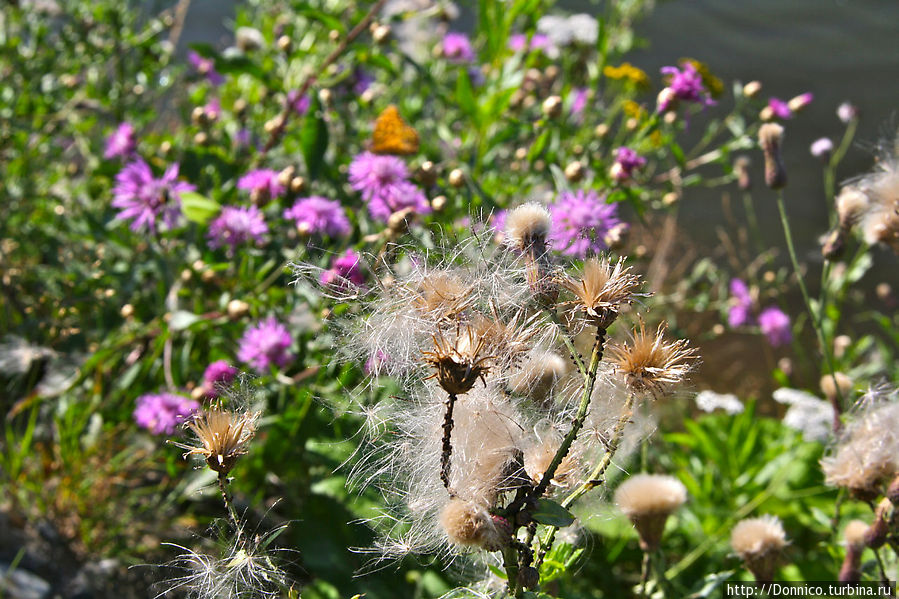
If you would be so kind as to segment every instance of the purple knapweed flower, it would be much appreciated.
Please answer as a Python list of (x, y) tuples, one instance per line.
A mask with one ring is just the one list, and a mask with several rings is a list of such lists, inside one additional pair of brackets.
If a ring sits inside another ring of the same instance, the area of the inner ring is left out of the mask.
[(753, 311), (754, 303), (748, 287), (746, 283), (739, 279), (732, 279), (730, 283), (731, 305), (728, 311), (728, 323), (731, 328), (736, 328), (752, 324), (754, 320), (753, 315)]
[(155, 394), (144, 394), (137, 398), (137, 404), (133, 414), (135, 421), (140, 427), (144, 428), (157, 435), (174, 433), (177, 426), (181, 424), (200, 408), (199, 403), (186, 397), (171, 393), (164, 392)]
[(285, 191), (285, 187), (278, 181), (279, 175), (277, 171), (270, 169), (258, 169), (249, 172), (240, 178), (237, 185), (238, 189), (249, 191), (256, 196), (260, 200), (267, 200), (275, 198), (279, 196)]
[(777, 347), (788, 344), (792, 341), (791, 323), (788, 315), (774, 305), (765, 309), (759, 314), (758, 323), (762, 333), (766, 336), (768, 341), (773, 347)]
[(466, 34), (458, 32), (449, 32), (445, 34), (442, 43), (442, 54), (450, 61), (459, 63), (464, 62), (471, 62), (476, 58), (470, 40)]
[(842, 102), (837, 109), (837, 115), (841, 122), (847, 124), (858, 118), (858, 108), (849, 102)]
[(370, 152), (363, 152), (355, 157), (349, 167), (349, 179), (351, 187), (360, 193), (368, 205), (369, 212), (376, 220), (387, 222), (393, 213), (408, 208), (419, 214), (428, 214), (432, 210), (423, 192), (415, 185), (408, 180), (408, 171), (404, 162), (395, 156), (374, 154)]
[(625, 147), (619, 147), (616, 152), (616, 156), (615, 161), (610, 169), (610, 176), (617, 182), (623, 182), (629, 180), (632, 176), (634, 171), (645, 166), (647, 162), (645, 158), (639, 155), (632, 149)]
[(304, 115), (308, 110), (311, 105), (311, 97), (307, 94), (300, 97), (299, 90), (291, 90), (287, 96), (287, 104), (299, 115)]
[(214, 398), (218, 396), (218, 388), (221, 386), (226, 386), (232, 383), (239, 371), (236, 367), (232, 366), (225, 360), (218, 360), (209, 364), (205, 370), (203, 376), (203, 386), (206, 392), (207, 397)]
[(549, 206), (552, 222), (549, 238), (554, 249), (566, 255), (583, 258), (592, 253), (596, 253), (607, 249), (606, 235), (615, 227), (624, 224), (617, 218), (617, 205), (606, 203), (604, 196), (599, 196), (595, 190), (579, 190), (575, 192), (563, 191), (556, 202)]
[(707, 106), (715, 104), (705, 87), (701, 75), (693, 64), (686, 61), (681, 67), (667, 66), (661, 69), (662, 74), (670, 77), (667, 87), (660, 93), (656, 112), (662, 113), (672, 109), (678, 101), (697, 103)]
[(116, 218), (120, 220), (131, 220), (130, 230), (137, 231), (145, 228), (155, 235), (157, 222), (160, 217), (167, 228), (176, 226), (181, 213), (181, 193), (196, 189), (193, 185), (178, 180), (179, 165), (175, 163), (168, 167), (161, 178), (155, 178), (148, 164), (140, 157), (123, 167), (115, 178), (116, 184), (112, 191), (113, 195), (112, 206), (121, 209)]
[(204, 115), (211, 120), (215, 120), (220, 117), (222, 112), (221, 103), (218, 98), (213, 98), (203, 107)]
[(811, 143), (810, 152), (814, 157), (821, 159), (826, 159), (832, 153), (834, 145), (832, 141), (829, 138), (823, 137)]
[(239, 348), (237, 356), (240, 361), (248, 364), (260, 374), (266, 372), (272, 364), (282, 369), (293, 361), (295, 357), (289, 350), (292, 340), (288, 329), (274, 317), (270, 317), (248, 328), (239, 342)]
[(237, 246), (252, 241), (257, 245), (261, 245), (268, 231), (268, 227), (260, 210), (255, 206), (245, 207), (225, 206), (217, 217), (210, 223), (207, 235), (209, 247), (213, 249), (226, 246), (228, 255), (233, 256)]
[(292, 207), (284, 211), (283, 216), (287, 219), (293, 220), (298, 230), (302, 234), (314, 235), (319, 234), (333, 237), (347, 235), (351, 232), (351, 225), (342, 207), (338, 201), (329, 199), (319, 196), (313, 196), (297, 200)]
[(113, 133), (108, 136), (105, 141), (104, 159), (111, 159), (117, 157), (129, 158), (135, 150), (136, 146), (135, 131), (133, 126), (127, 122), (121, 122)]
[(318, 280), (322, 286), (340, 289), (345, 289), (351, 286), (363, 286), (365, 280), (364, 275), (360, 267), (361, 257), (351, 249), (347, 249), (344, 253), (333, 260), (330, 268), (322, 272)]
[(215, 69), (213, 60), (209, 58), (205, 58), (201, 56), (196, 52), (192, 50), (187, 55), (188, 62), (202, 75), (206, 77), (209, 82), (216, 86), (223, 84), (225, 79)]
[(768, 103), (768, 108), (773, 116), (773, 117), (784, 120), (792, 118), (793, 113), (788, 104), (776, 97), (770, 97)]
[(575, 117), (579, 116), (587, 106), (589, 91), (587, 88), (576, 88), (572, 90), (572, 97), (570, 109), (571, 115)]
[(526, 50), (533, 51), (549, 51), (554, 48), (553, 44), (548, 35), (536, 33), (530, 38), (530, 42), (528, 42), (528, 35), (521, 33), (510, 35), (508, 47), (514, 52)]

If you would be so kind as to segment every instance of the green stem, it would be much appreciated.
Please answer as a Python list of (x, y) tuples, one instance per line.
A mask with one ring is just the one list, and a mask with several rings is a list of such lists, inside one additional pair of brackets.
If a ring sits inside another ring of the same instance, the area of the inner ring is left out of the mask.
[(558, 315), (552, 307), (546, 307), (545, 311), (550, 319), (556, 326), (559, 330), (563, 342), (570, 353), (572, 358), (580, 373), (586, 379), (588, 375), (587, 370), (571, 338), (566, 325), (562, 322)]
[[(835, 372), (830, 350), (825, 339), (822, 320), (823, 305), (819, 306), (819, 311), (814, 310), (799, 264), (792, 237), (791, 231), (784, 204), (783, 193), (780, 189), (776, 194), (778, 208), (789, 254), (801, 293), (812, 322), (824, 361), (826, 369), (834, 379), (834, 383), (836, 386)], [(839, 415), (835, 414), (835, 427), (839, 421)], [(839, 389), (837, 385), (837, 393), (840, 394)]]
[(567, 456), (574, 441), (583, 425), (590, 403), (595, 383), (598, 367), (602, 357), (605, 329), (598, 328), (596, 338), (585, 378), (584, 390), (574, 419), (571, 427), (554, 456), (550, 464), (544, 472), (540, 482), (531, 494), (532, 499), (538, 499), (547, 489), (563, 459)]
[[(625, 402), (623, 411), (615, 426), (606, 451), (602, 458), (597, 464), (586, 480), (567, 496), (560, 504), (567, 509), (582, 496), (603, 482), (602, 477), (610, 465), (612, 460), (620, 445), (626, 424), (630, 421), (636, 398), (634, 394), (630, 393)], [(541, 564), (546, 552), (550, 550), (554, 541), (555, 534), (558, 528), (550, 525), (540, 544), (540, 552), (537, 562), (537, 567)]]
[(236, 535), (239, 541), (242, 534), (242, 528), (234, 507), (230, 493), (228, 491), (228, 480), (227, 475), (223, 472), (219, 472), (218, 479), (218, 484), (224, 503), (236, 532)]
[(509, 594), (515, 597), (521, 597), (523, 594), (523, 588), (519, 585), (518, 576), (519, 571), (518, 562), (518, 553), (514, 547), (510, 545), (503, 549), (504, 566), (507, 575), (508, 589)]

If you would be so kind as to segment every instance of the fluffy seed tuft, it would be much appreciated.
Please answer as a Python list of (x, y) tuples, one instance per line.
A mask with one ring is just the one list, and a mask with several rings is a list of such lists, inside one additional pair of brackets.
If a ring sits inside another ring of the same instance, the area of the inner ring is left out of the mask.
[(730, 541), (732, 549), (743, 560), (745, 565), (755, 577), (757, 581), (772, 581), (775, 570), (781, 558), (781, 552), (788, 544), (781, 521), (773, 515), (765, 515), (760, 517), (745, 519), (741, 521), (733, 528)]
[(645, 551), (651, 551), (658, 548), (668, 516), (685, 503), (687, 496), (686, 488), (677, 478), (665, 475), (638, 474), (630, 477), (619, 486), (615, 493), (615, 502), (621, 510), (633, 523), (639, 534), (641, 548)]
[(633, 331), (631, 342), (612, 346), (609, 354), (617, 372), (623, 376), (628, 387), (633, 391), (639, 393), (649, 392), (655, 397), (667, 393), (671, 386), (680, 383), (695, 366), (698, 356), (695, 348), (689, 348), (686, 340), (665, 341), (666, 324), (660, 324), (655, 334), (647, 333), (644, 323), (640, 319), (639, 328)]

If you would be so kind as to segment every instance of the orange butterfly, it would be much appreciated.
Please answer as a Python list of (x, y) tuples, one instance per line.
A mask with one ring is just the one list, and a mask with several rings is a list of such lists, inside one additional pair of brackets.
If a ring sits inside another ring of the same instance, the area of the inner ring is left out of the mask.
[(396, 106), (391, 104), (384, 109), (376, 119), (372, 136), (371, 151), (378, 154), (408, 155), (417, 153), (419, 149), (419, 137), (417, 132), (402, 119)]

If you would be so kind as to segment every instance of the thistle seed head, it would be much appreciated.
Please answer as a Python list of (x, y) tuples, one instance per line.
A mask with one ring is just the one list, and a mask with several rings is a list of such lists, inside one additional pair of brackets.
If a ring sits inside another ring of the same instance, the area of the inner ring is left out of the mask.
[(666, 324), (660, 324), (655, 333), (647, 333), (644, 323), (640, 319), (639, 328), (633, 331), (630, 344), (625, 343), (612, 346), (609, 352), (609, 356), (618, 374), (623, 376), (628, 387), (634, 392), (640, 393), (649, 392), (655, 397), (666, 394), (671, 386), (681, 383), (694, 368), (698, 357), (696, 349), (688, 347), (688, 341), (681, 339), (669, 342), (665, 338)]
[(592, 325), (606, 330), (618, 316), (622, 305), (631, 303), (637, 292), (640, 282), (639, 276), (631, 273), (631, 267), (625, 267), (623, 259), (619, 259), (614, 265), (608, 258), (591, 258), (585, 262), (582, 276), (578, 278), (568, 276), (561, 281), (562, 287), (572, 293), (577, 299), (561, 305), (575, 314), (582, 313)]

